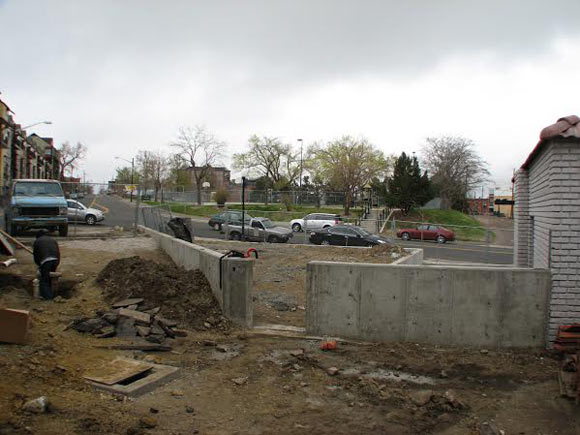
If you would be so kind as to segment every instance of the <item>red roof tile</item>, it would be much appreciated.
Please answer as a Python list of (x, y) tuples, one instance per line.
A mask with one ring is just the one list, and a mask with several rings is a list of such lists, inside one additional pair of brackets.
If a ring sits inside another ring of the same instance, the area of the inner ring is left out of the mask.
[(528, 169), (531, 163), (540, 152), (548, 141), (557, 137), (566, 138), (577, 138), (580, 142), (580, 118), (575, 115), (571, 115), (558, 119), (557, 122), (543, 129), (540, 134), (540, 139), (537, 144), (521, 167), (521, 169)]

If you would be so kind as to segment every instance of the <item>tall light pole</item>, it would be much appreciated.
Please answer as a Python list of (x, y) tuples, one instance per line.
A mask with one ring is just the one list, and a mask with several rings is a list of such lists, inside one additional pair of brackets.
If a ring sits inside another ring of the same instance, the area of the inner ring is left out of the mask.
[(38, 122), (22, 127), (23, 130), (25, 130), (34, 126), (42, 124), (46, 124), (48, 125), (52, 124), (52, 121), (41, 121), (39, 122)]
[(303, 164), (303, 139), (300, 138), (296, 140), (299, 142), (300, 142), (300, 171), (299, 186), (301, 189), (302, 184), (302, 180)]
[[(130, 161), (117, 156), (116, 155), (115, 159), (122, 160), (126, 162), (131, 163), (131, 182), (132, 188), (135, 188), (134, 187), (134, 156)], [(134, 201), (133, 200), (133, 190), (134, 189), (131, 189), (130, 196), (130, 202)]]

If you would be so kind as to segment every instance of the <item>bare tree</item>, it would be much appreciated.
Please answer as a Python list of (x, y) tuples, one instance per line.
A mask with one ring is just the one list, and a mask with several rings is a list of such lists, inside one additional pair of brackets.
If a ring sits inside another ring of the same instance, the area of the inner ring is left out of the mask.
[(226, 146), (224, 142), (219, 140), (203, 126), (195, 126), (194, 128), (188, 127), (183, 127), (179, 129), (178, 135), (176, 141), (170, 145), (174, 147), (179, 151), (175, 154), (179, 156), (189, 165), (192, 172), (197, 194), (197, 201), (198, 205), (202, 204), (201, 194), (202, 184), (210, 175), (212, 167), (220, 162), (223, 156)]
[(291, 146), (283, 143), (280, 139), (273, 137), (259, 137), (253, 134), (248, 141), (249, 149), (246, 153), (233, 154), (233, 167), (239, 170), (246, 169), (258, 176), (265, 176), (271, 181), (271, 187), (276, 187), (282, 189), (286, 188), (295, 183), (300, 173), (300, 164), (297, 152), (293, 151)]
[(141, 176), (141, 185), (144, 189), (153, 188), (154, 190), (154, 200), (157, 201), (159, 192), (162, 188), (164, 182), (168, 178), (170, 171), (169, 159), (160, 151), (140, 151), (137, 156), (138, 170)]
[(386, 175), (388, 163), (382, 152), (378, 150), (365, 138), (354, 138), (350, 136), (343, 136), (342, 138), (329, 142), (326, 146), (314, 145), (309, 149), (309, 153), (312, 157), (309, 161), (309, 167), (317, 166), (317, 176), (322, 177), (330, 187), (345, 192), (345, 215), (349, 214), (351, 204), (356, 193), (360, 190), (375, 177), (381, 178)]
[(427, 138), (422, 150), (422, 155), (425, 167), (432, 175), (431, 180), (440, 193), (442, 208), (446, 209), (455, 208), (463, 208), (467, 193), (488, 179), (489, 173), (486, 162), (481, 158), (475, 150), (475, 144), (471, 139), (452, 136), (443, 136), (434, 138)]
[(57, 149), (59, 158), (60, 170), (60, 179), (63, 179), (67, 170), (71, 176), (73, 171), (77, 166), (78, 162), (84, 158), (88, 149), (83, 144), (79, 142), (75, 145), (71, 145), (68, 141), (63, 143), (59, 149)]

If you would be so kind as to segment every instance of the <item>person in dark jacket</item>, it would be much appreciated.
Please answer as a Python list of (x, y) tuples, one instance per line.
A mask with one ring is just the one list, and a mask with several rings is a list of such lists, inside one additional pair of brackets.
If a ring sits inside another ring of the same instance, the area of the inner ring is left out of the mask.
[(38, 267), (40, 277), (39, 282), (39, 289), (41, 297), (45, 299), (52, 299), (54, 296), (52, 290), (52, 285), (50, 276), (50, 272), (55, 272), (60, 262), (60, 253), (58, 244), (53, 238), (49, 236), (47, 230), (42, 229), (37, 233), (33, 248), (33, 252), (34, 260)]

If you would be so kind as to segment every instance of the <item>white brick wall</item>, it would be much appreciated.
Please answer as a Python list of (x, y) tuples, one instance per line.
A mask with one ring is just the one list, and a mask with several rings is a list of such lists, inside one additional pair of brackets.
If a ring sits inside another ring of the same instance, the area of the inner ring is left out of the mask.
[[(516, 174), (515, 191), (515, 230), (514, 263), (519, 266), (542, 268), (550, 267), (552, 271), (552, 291), (550, 305), (550, 317), (547, 331), (549, 342), (554, 340), (558, 325), (580, 321), (580, 143), (562, 139), (549, 142), (531, 164), (528, 171), (521, 170)], [(533, 230), (531, 226), (531, 217), (533, 217)]]

